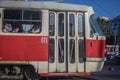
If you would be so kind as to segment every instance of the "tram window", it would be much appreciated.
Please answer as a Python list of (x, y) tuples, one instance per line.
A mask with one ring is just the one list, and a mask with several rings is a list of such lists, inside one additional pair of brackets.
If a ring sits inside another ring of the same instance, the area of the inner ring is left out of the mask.
[(4, 10), (4, 19), (10, 19), (14, 20), (12, 19), (16, 20), (20, 20), (22, 17), (22, 13), (21, 15), (22, 11), (23, 10)]
[(59, 53), (59, 57), (58, 58), (60, 59), (58, 59), (60, 63), (63, 63), (64, 61), (64, 39), (59, 39), (58, 42)]
[(41, 20), (41, 11), (37, 11), (25, 10), (24, 13), (23, 17), (25, 21), (26, 20)]
[(49, 41), (49, 61), (50, 63), (54, 63), (55, 57), (55, 40), (52, 38), (50, 38)]
[(62, 13), (59, 14), (58, 27), (59, 27), (58, 30), (59, 28), (58, 33), (61, 38), (62, 37), (64, 36), (64, 14)]
[(84, 59), (84, 42), (81, 38), (79, 41), (79, 62), (82, 63)]
[(99, 36), (103, 36), (103, 34), (95, 18), (94, 19), (94, 15), (91, 16), (89, 22), (90, 20), (90, 30), (91, 28), (90, 33), (90, 37)]
[(83, 37), (83, 17), (80, 13), (78, 16), (78, 35), (79, 37)]
[(55, 14), (54, 13), (50, 13), (49, 16), (49, 34), (50, 36), (54, 36), (55, 32)]
[(69, 60), (70, 58), (70, 63), (75, 63), (75, 40), (74, 39), (70, 39), (70, 43), (69, 41), (70, 46), (69, 51), (70, 49), (69, 53), (70, 51)]
[[(42, 16), (41, 11), (34, 11), (30, 10), (32, 11), (28, 10), (17, 10), (9, 9), (5, 9), (4, 12), (3, 25), (3, 29), (4, 29), (5, 29), (4, 24), (9, 24), (8, 30), (6, 27), (7, 30), (6, 31), (11, 33), (17, 33), (15, 32), (20, 33), (35, 33), (33, 34), (38, 33), (40, 33), (42, 29), (41, 14)], [(26, 14), (29, 12), (29, 13), (27, 16)], [(3, 33), (4, 31), (6, 30), (3, 30)], [(10, 31), (9, 29), (10, 27)]]
[(70, 37), (74, 37), (75, 35), (75, 19), (74, 14), (70, 14), (69, 17), (69, 33)]

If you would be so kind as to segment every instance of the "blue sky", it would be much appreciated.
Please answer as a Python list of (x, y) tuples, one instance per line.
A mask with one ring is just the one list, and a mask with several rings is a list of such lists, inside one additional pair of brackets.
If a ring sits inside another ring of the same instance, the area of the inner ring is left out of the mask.
[(63, 1), (67, 3), (80, 4), (88, 5), (92, 6), (95, 12), (96, 16), (106, 16), (110, 18), (111, 19), (115, 17), (120, 15), (120, 0), (65, 0)]
[[(65, 3), (79, 4), (92, 6), (95, 12), (95, 15), (98, 16), (105, 16), (110, 18), (111, 19), (115, 18), (115, 17), (120, 15), (120, 0), (61, 0)], [(56, 0), (52, 0), (51, 1), (55, 1)], [(48, 0), (46, 1), (50, 1), (50, 0)], [(43, 0), (45, 1), (47, 0)]]

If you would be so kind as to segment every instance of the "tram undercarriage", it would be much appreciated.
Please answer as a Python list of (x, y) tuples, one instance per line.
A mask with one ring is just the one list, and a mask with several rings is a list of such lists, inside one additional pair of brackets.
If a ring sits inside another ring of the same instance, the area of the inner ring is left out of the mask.
[(35, 70), (33, 66), (29, 65), (0, 65), (0, 79), (14, 79), (25, 80), (23, 79), (28, 80), (32, 80), (30, 79), (35, 80), (39, 79), (38, 80), (41, 78), (39, 74), (35, 72)]

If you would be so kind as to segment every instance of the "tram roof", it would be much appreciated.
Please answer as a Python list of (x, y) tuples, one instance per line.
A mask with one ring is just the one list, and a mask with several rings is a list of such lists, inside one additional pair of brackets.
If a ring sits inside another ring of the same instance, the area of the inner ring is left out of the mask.
[(84, 5), (78, 5), (74, 4), (62, 3), (52, 2), (48, 2), (34, 1), (0, 1), (0, 7), (5, 8), (32, 8), (33, 10), (33, 8), (37, 9), (41, 9), (39, 8), (44, 9), (56, 10), (60, 10), (75, 11), (91, 11), (92, 14), (93, 12), (93, 11), (92, 7)]

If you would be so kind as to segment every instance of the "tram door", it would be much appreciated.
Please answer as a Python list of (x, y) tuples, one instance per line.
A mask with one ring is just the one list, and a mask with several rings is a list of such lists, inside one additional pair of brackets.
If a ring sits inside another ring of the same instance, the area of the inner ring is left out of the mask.
[(83, 31), (83, 27), (80, 26), (83, 26), (83, 23), (81, 22), (83, 18), (82, 19), (83, 14), (81, 13), (69, 12), (65, 13), (67, 12), (51, 12), (53, 11), (49, 12), (49, 72), (54, 72), (52, 73), (56, 72), (60, 73), (61, 72), (77, 72), (82, 71), (77, 68), (79, 67), (83, 67), (83, 71), (84, 69), (84, 65), (82, 62), (83, 66), (79, 66), (80, 64), (79, 65), (80, 60), (82, 61), (83, 57), (82, 59), (84, 52), (84, 48)]

